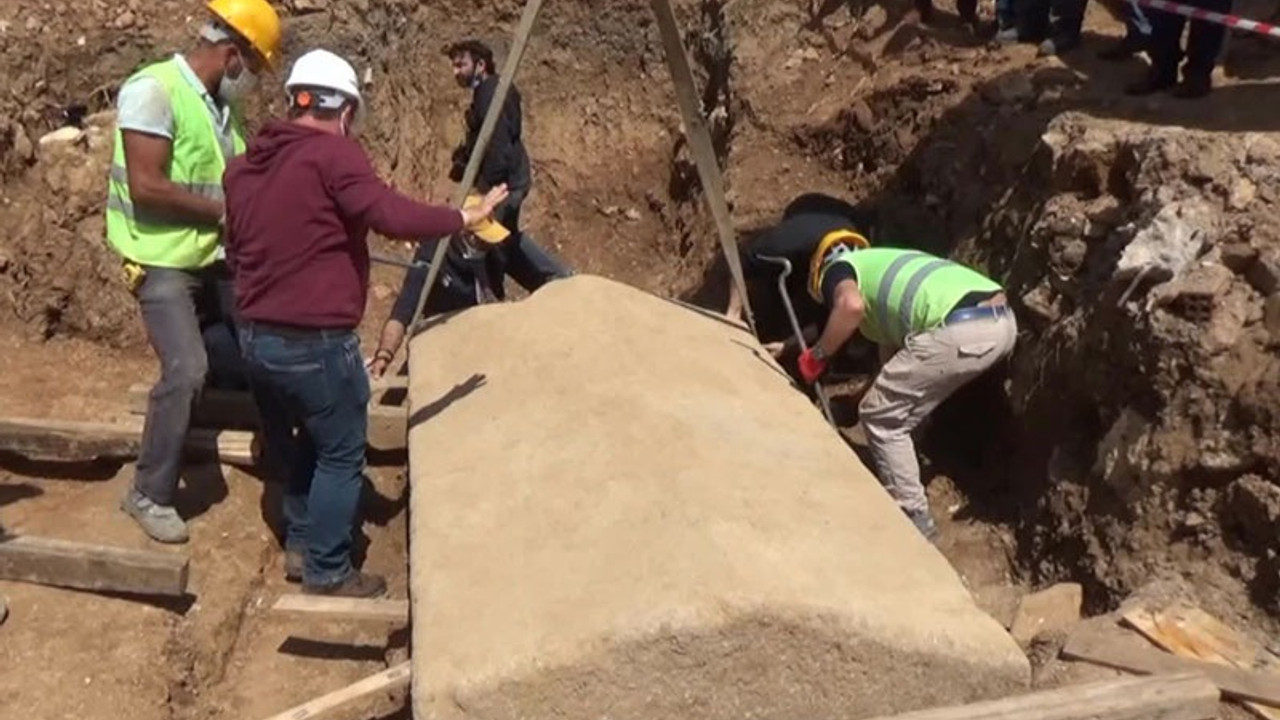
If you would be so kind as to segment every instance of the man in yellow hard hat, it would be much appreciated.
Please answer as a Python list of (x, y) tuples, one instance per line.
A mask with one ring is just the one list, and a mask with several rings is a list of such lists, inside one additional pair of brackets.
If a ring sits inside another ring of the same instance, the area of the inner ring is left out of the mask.
[(126, 80), (119, 93), (114, 155), (110, 173), (106, 215), (108, 242), (123, 258), (126, 279), (138, 300), (149, 340), (159, 358), (162, 372), (150, 395), (134, 484), (121, 506), (156, 541), (180, 544), (188, 539), (188, 527), (172, 506), (193, 404), (203, 386), (209, 365), (200, 328), (219, 318), (218, 289), (229, 281), (220, 243), (224, 213), (222, 174), (229, 159), (245, 151), (244, 131), (239, 102), (255, 85), (258, 74), (273, 68), (280, 52), (281, 30), (278, 14), (265, 0), (213, 0), (208, 4), (209, 18), (200, 28), (198, 44), (192, 50), (143, 68)]

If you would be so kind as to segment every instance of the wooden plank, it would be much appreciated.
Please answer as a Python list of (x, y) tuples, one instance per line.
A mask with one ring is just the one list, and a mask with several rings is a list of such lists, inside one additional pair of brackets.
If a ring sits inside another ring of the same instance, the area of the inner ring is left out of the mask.
[(335, 709), (372, 693), (389, 690), (407, 684), (411, 679), (410, 662), (404, 662), (377, 674), (334, 692), (300, 705), (268, 718), (267, 720), (308, 720), (319, 717)]
[[(1122, 620), (1153, 643), (1177, 656), (1233, 667), (1276, 675), (1276, 682), (1280, 685), (1280, 660), (1266, 650), (1199, 608), (1180, 605), (1160, 610), (1138, 608), (1125, 614)], [(1246, 708), (1264, 720), (1280, 720), (1280, 709), (1253, 701), (1242, 701)]]
[(409, 616), (409, 603), (405, 600), (343, 598), (306, 595), (286, 595), (279, 598), (272, 608), (273, 612), (324, 615), (334, 619), (383, 621), (397, 623), (407, 623)]
[(1046, 691), (959, 706), (938, 708), (884, 717), (876, 720), (1001, 720), (1206, 720), (1217, 717), (1219, 692), (1213, 684), (1201, 674), (1187, 673), (1147, 677), (1129, 677), (1095, 683), (1064, 687)]
[(706, 198), (718, 231), (718, 238), (750, 329), (755, 333), (755, 322), (746, 287), (737, 243), (729, 209), (725, 199), (723, 178), (701, 107), (701, 101), (681, 38), (677, 21), (669, 0), (651, 0), (650, 4), (655, 16), (685, 129), (685, 133)]
[(17, 454), (35, 460), (62, 460), (123, 459), (136, 457), (141, 441), (140, 428), (105, 423), (75, 422), (12, 417), (0, 419), (0, 450)]
[(1117, 628), (1105, 632), (1083, 626), (1072, 634), (1062, 651), (1065, 658), (1085, 661), (1133, 673), (1146, 674), (1197, 672), (1204, 674), (1227, 696), (1235, 699), (1255, 701), (1268, 705), (1280, 704), (1280, 685), (1275, 679), (1264, 674), (1176, 656), (1147, 645), (1137, 636)]
[[(6, 451), (39, 461), (90, 461), (96, 459), (129, 460), (137, 457), (141, 446), (142, 423), (118, 424), (10, 417), (0, 419), (0, 451)], [(248, 432), (193, 429), (188, 435), (186, 449), (192, 457), (213, 458), (233, 464), (253, 465), (253, 434)]]
[(180, 596), (186, 593), (188, 579), (188, 561), (186, 556), (173, 553), (127, 549), (30, 536), (0, 536), (0, 579), (78, 589), (151, 595)]
[[(259, 418), (256, 406), (250, 393), (241, 391), (207, 390), (196, 408), (193, 424), (206, 425), (213, 429), (232, 428), (258, 429)], [(376, 404), (376, 397), (369, 406), (368, 445), (375, 449), (385, 451), (404, 450), (407, 446), (407, 406), (392, 406)], [(129, 391), (128, 401), (131, 414), (145, 416), (150, 387), (144, 384), (134, 384)]]

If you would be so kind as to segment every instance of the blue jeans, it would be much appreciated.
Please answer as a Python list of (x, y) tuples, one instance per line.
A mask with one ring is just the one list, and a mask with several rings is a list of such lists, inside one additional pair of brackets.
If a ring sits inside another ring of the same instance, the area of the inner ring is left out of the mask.
[(248, 368), (252, 392), (261, 417), (268, 471), (285, 482), (284, 505), (286, 548), (305, 555), (303, 582), (311, 587), (340, 583), (353, 571), (350, 558), (353, 530), (358, 517), (366, 450), (370, 385), (354, 331), (288, 331), (247, 322), (240, 327), (241, 345)]

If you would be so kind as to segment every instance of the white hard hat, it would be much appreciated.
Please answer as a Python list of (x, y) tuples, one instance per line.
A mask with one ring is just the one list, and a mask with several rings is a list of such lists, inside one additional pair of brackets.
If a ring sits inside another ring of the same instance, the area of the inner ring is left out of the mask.
[(352, 65), (338, 55), (323, 49), (316, 49), (306, 53), (296, 60), (285, 83), (285, 91), (291, 91), (296, 87), (331, 90), (357, 102), (358, 105), (363, 106), (357, 74)]

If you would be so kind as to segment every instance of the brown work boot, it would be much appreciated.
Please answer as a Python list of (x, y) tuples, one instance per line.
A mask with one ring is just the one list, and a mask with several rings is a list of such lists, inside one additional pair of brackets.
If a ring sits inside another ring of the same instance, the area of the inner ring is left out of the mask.
[(340, 597), (363, 598), (377, 598), (386, 594), (387, 587), (385, 579), (381, 576), (376, 574), (353, 571), (344, 580), (334, 584), (322, 586), (303, 584), (303, 594)]

